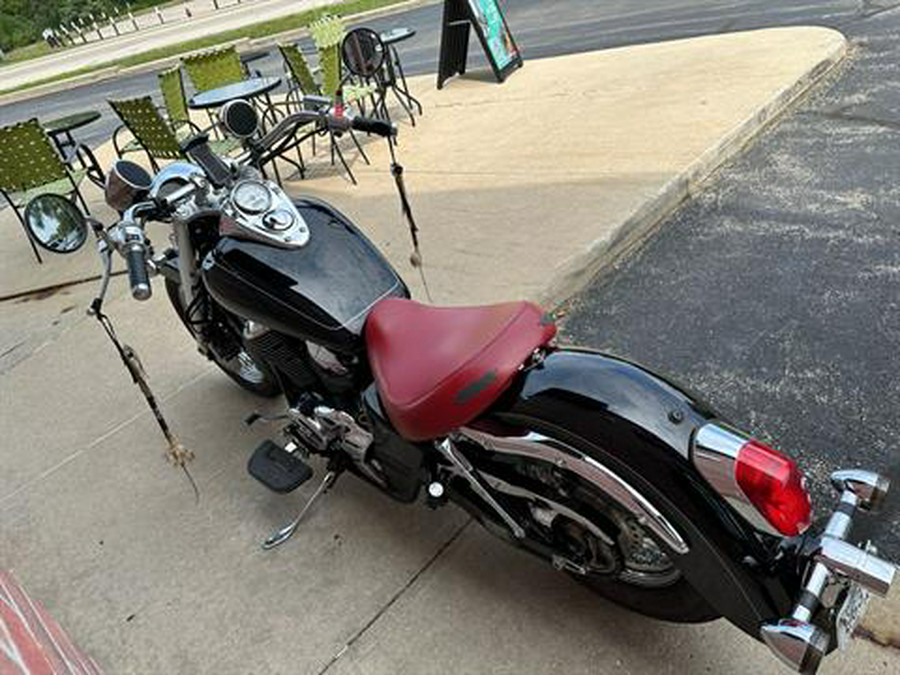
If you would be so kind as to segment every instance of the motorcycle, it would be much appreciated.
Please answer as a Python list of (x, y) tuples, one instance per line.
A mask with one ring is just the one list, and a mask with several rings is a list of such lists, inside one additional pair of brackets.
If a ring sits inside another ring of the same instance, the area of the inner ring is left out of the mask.
[[(442, 508), (450, 502), (466, 510), (494, 535), (539, 557), (622, 606), (656, 619), (698, 623), (724, 616), (798, 672), (814, 673), (828, 652), (847, 645), (871, 594), (886, 596), (894, 577), (895, 565), (878, 557), (871, 543), (856, 545), (849, 538), (857, 514), (878, 512), (889, 489), (888, 479), (867, 470), (840, 470), (830, 477), (840, 501), (821, 528), (815, 528), (803, 473), (791, 458), (732, 426), (688, 391), (632, 362), (592, 350), (559, 346), (553, 318), (531, 302), (511, 302), (479, 307), (433, 307), (413, 301), (403, 279), (354, 223), (329, 204), (310, 196), (293, 199), (255, 168), (305, 124), (336, 133), (358, 130), (392, 139), (397, 130), (383, 121), (304, 110), (288, 115), (263, 134), (252, 106), (239, 100), (223, 108), (219, 121), (229, 133), (245, 140), (246, 154), (236, 161), (215, 156), (202, 134), (183, 146), (189, 162), (174, 162), (153, 176), (134, 163), (119, 160), (107, 175), (106, 200), (122, 217), (109, 227), (85, 218), (68, 199), (49, 195), (36, 198), (25, 211), (35, 241), (56, 253), (78, 249), (93, 228), (105, 272), (93, 311), (100, 319), (114, 251), (125, 257), (132, 297), (145, 301), (152, 293), (151, 277), (161, 277), (172, 306), (202, 352), (240, 386), (260, 396), (283, 396), (288, 406), (281, 418), (250, 417), (248, 423), (280, 420), (282, 442), (265, 441), (251, 454), (248, 471), (275, 493), (290, 493), (311, 479), (310, 455), (325, 458), (325, 476), (296, 518), (264, 541), (265, 549), (285, 543), (311, 507), (345, 473), (352, 473), (398, 501)], [(172, 235), (160, 253), (147, 242), (145, 226), (150, 220), (170, 225)], [(135, 379), (144, 388), (138, 362), (104, 322)], [(179, 464), (188, 458), (157, 414)]]

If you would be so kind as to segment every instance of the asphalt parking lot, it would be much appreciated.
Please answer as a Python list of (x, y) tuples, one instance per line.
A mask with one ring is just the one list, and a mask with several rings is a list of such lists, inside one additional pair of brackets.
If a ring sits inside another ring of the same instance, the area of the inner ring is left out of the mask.
[[(565, 329), (571, 340), (609, 349), (667, 373), (690, 386), (735, 422), (796, 455), (810, 474), (820, 513), (834, 504), (826, 475), (837, 467), (868, 467), (900, 478), (900, 248), (900, 80), (896, 67), (900, 52), (900, 5), (880, 8), (866, 2), (869, 12), (839, 19), (822, 11), (854, 44), (851, 57), (829, 86), (799, 107), (715, 177), (710, 186), (668, 219), (642, 250), (584, 290), (574, 303)], [(873, 535), (896, 560), (900, 555), (900, 496), (895, 494), (883, 519), (867, 521)]]

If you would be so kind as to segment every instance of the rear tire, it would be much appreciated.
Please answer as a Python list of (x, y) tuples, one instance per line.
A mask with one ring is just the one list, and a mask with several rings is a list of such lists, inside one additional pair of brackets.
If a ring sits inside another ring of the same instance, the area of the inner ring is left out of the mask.
[[(209, 358), (231, 379), (242, 388), (261, 397), (271, 398), (280, 394), (281, 390), (276, 377), (266, 365), (258, 362), (243, 348), (239, 355), (227, 361), (220, 358), (214, 351), (210, 350)], [(166, 278), (165, 283), (167, 294), (177, 314), (190, 334), (194, 337), (194, 332), (189, 324), (181, 301), (180, 284)]]
[(653, 589), (641, 588), (612, 579), (605, 579), (594, 576), (583, 577), (575, 576), (576, 580), (602, 596), (616, 604), (651, 618), (677, 623), (704, 623), (720, 618), (720, 614), (707, 603), (703, 597), (699, 595), (684, 577), (679, 578), (674, 584), (666, 587)]

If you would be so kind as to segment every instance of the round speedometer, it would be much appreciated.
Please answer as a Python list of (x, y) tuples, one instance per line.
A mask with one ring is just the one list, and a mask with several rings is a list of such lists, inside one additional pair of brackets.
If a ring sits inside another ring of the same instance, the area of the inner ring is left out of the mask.
[(240, 210), (249, 214), (260, 214), (270, 209), (272, 199), (268, 189), (262, 182), (251, 180), (245, 180), (238, 184), (234, 189), (232, 195), (232, 200), (235, 206)]

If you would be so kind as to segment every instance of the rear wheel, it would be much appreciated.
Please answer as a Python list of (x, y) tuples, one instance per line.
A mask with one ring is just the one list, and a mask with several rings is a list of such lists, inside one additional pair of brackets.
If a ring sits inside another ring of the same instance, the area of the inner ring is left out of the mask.
[[(211, 349), (209, 357), (224, 373), (240, 386), (246, 390), (263, 397), (274, 397), (282, 392), (275, 376), (266, 365), (257, 361), (244, 347), (243, 343), (235, 337), (238, 342), (237, 348), (230, 350), (235, 353), (228, 358), (220, 357), (215, 349)], [(167, 278), (165, 283), (168, 296), (176, 312), (188, 331), (194, 336), (194, 330), (181, 301), (180, 284)]]
[(644, 615), (663, 620), (682, 623), (695, 623), (713, 620), (721, 616), (692, 587), (663, 546), (631, 513), (626, 511), (595, 487), (564, 470), (544, 462), (519, 458), (505, 460), (504, 480), (489, 475), (488, 480), (504, 498), (504, 502), (514, 504), (519, 517), (530, 521), (529, 536), (536, 545), (531, 550), (553, 550), (549, 561), (558, 569), (568, 572), (581, 583), (616, 603)]

